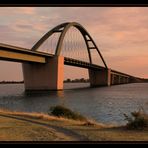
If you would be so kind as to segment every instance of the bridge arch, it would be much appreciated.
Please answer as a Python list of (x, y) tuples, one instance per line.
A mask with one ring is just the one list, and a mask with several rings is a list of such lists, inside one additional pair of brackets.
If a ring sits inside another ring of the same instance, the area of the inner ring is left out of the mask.
[[(60, 34), (57, 44), (55, 52), (55, 56), (60, 56), (60, 54), (61, 52), (64, 39), (65, 36), (68, 31), (71, 27), (74, 27), (78, 29), (82, 35), (84, 39), (87, 49), (89, 60), (90, 64), (92, 64), (92, 60), (91, 49), (95, 49), (98, 53), (106, 69), (107, 68), (108, 68), (106, 63), (102, 55), (94, 41), (90, 35), (87, 31), (83, 26), (76, 22), (65, 22), (67, 23), (63, 23), (55, 27), (49, 31), (34, 45), (31, 50), (36, 51), (50, 36), (55, 33), (60, 33)], [(88, 43), (90, 43), (94, 46), (89, 46), (91, 45)]]

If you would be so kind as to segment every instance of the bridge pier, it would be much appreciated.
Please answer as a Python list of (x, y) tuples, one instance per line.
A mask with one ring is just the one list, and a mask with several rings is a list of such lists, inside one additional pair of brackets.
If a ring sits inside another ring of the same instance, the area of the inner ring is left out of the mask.
[(112, 74), (111, 75), (111, 85), (115, 85), (119, 83), (119, 79), (118, 75)]
[(126, 79), (126, 83), (130, 83), (130, 78), (128, 76)]
[(125, 84), (130, 83), (129, 78), (130, 77), (124, 76), (117, 74), (112, 73), (111, 76), (111, 85)]
[(90, 85), (91, 87), (102, 86), (110, 86), (111, 84), (111, 77), (110, 79), (111, 75), (111, 70), (109, 69), (93, 70), (90, 69), (89, 72)]
[(125, 83), (129, 83), (129, 78), (127, 77), (125, 77)]
[(119, 84), (123, 84), (123, 77), (119, 75), (118, 78), (119, 76)]
[(64, 70), (64, 57), (60, 56), (56, 56), (58, 57), (48, 58), (46, 63), (45, 64), (31, 63), (23, 63), (22, 65), (23, 69), (24, 81), (25, 86), (25, 90), (62, 90), (63, 88)]

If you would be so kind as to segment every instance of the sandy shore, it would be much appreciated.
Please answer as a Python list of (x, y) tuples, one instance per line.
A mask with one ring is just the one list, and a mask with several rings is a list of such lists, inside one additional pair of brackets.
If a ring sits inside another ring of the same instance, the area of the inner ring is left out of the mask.
[(95, 123), (91, 125), (87, 125), (86, 122), (70, 120), (62, 118), (57, 118), (55, 117), (37, 113), (22, 113), (18, 112), (0, 111), (0, 141), (148, 141), (148, 130), (138, 131), (128, 130), (124, 127), (117, 127), (110, 125), (106, 125), (99, 123)]

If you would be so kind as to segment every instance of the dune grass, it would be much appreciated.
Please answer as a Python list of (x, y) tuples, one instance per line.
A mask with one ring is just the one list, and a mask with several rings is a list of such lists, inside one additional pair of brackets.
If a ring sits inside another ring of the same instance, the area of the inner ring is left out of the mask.
[(0, 114), (6, 114), (12, 116), (10, 115), (15, 116), (25, 117), (24, 118), (26, 117), (29, 118), (33, 120), (33, 119), (37, 120), (48, 121), (56, 121), (69, 123), (80, 124), (87, 124), (87, 122), (94, 123), (92, 124), (97, 124), (97, 122), (91, 119), (83, 120), (75, 120), (71, 118), (66, 118), (63, 116), (55, 116), (49, 113), (49, 114), (34, 112), (25, 112), (13, 111), (5, 109), (0, 109)]
[(73, 111), (66, 107), (61, 105), (56, 105), (58, 106), (54, 106), (50, 108), (50, 112), (47, 114), (58, 117), (62, 117), (70, 119), (83, 121), (87, 121), (87, 118), (83, 116), (78, 113)]
[[(57, 131), (51, 127), (51, 128), (37, 124), (31, 123), (32, 122), (27, 122), (23, 120), (19, 120), (9, 117), (11, 118), (4, 117), (0, 117), (0, 141), (64, 141), (69, 141), (74, 140), (73, 138), (68, 136), (63, 133)], [(26, 119), (28, 119), (27, 117)]]
[[(75, 120), (56, 116), (52, 116), (47, 114), (39, 113), (14, 112), (12, 112), (8, 110), (2, 110), (1, 108), (0, 112), (0, 141), (70, 141), (76, 141), (75, 137), (67, 135), (67, 130), (71, 133), (75, 133), (78, 135), (83, 136), (87, 139), (91, 141), (148, 141), (148, 132), (147, 127), (142, 128), (145, 130), (136, 130), (132, 128), (130, 129), (126, 127), (130, 124), (128, 124), (124, 126), (104, 125), (106, 124), (98, 123), (92, 124), (92, 122), (89, 123), (89, 120), (85, 121)], [(18, 117), (18, 118), (23, 119), (28, 119), (33, 122), (28, 122), (24, 120), (19, 120), (11, 118), (11, 117)], [(56, 127), (54, 126), (59, 127), (56, 129), (62, 129), (62, 132), (61, 130), (59, 131), (54, 129), (51, 127)], [(35, 121), (39, 122), (42, 124), (40, 125), (32, 123), (34, 122)], [(10, 117), (10, 118), (5, 117), (1, 116), (2, 115), (9, 115)], [(51, 128), (47, 128), (46, 126), (43, 126), (43, 124), (49, 125)], [(134, 113), (134, 116), (140, 116), (135, 113)], [(132, 118), (133, 123), (134, 121), (135, 118)], [(146, 116), (144, 116), (144, 119), (146, 119)], [(77, 141), (78, 139), (80, 137), (77, 137)], [(141, 112), (140, 115), (141, 117)]]
[(148, 113), (147, 115), (143, 109), (142, 110), (138, 110), (138, 111), (131, 112), (131, 115), (129, 116), (125, 114), (124, 113), (125, 119), (126, 121), (127, 119), (127, 124), (126, 125), (127, 129), (134, 130), (143, 130), (147, 128), (148, 128)]

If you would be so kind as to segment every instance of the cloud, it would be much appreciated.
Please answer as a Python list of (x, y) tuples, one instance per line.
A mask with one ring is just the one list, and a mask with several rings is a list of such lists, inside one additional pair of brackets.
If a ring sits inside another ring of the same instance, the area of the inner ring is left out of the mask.
[(36, 14), (36, 8), (34, 7), (1, 7), (0, 10), (1, 14), (0, 12), (0, 16), (12, 16), (16, 15), (15, 16), (19, 15), (23, 15), (21, 14), (26, 15), (32, 15)]
[(112, 69), (126, 73), (132, 75), (140, 77), (146, 77), (146, 76), (148, 73), (148, 59), (147, 61), (148, 56), (146, 55), (141, 56), (135, 55), (123, 56), (125, 55), (117, 55), (115, 56), (108, 56), (106, 57), (108, 66)]
[(16, 25), (16, 27), (21, 29), (23, 30), (27, 30), (30, 29), (28, 30), (33, 29), (33, 26), (28, 24), (27, 24), (20, 24)]
[(140, 71), (136, 71), (137, 66), (135, 61), (140, 61), (138, 66), (143, 73), (148, 74), (147, 68), (148, 62), (147, 63), (148, 55), (147, 51), (148, 47), (148, 8), (144, 7), (140, 8), (141, 7), (10, 7), (8, 8), (3, 6), (0, 10), (0, 30), (1, 34), (0, 38), (0, 42), (2, 42), (29, 48), (31, 48), (35, 42), (41, 38), (45, 33), (57, 25), (64, 22), (70, 22), (74, 21), (78, 22), (83, 25), (93, 38), (110, 67), (116, 68), (124, 72), (140, 75)]
[(19, 13), (31, 15), (36, 14), (36, 8), (32, 7), (20, 7), (22, 8), (18, 8), (17, 11)]

